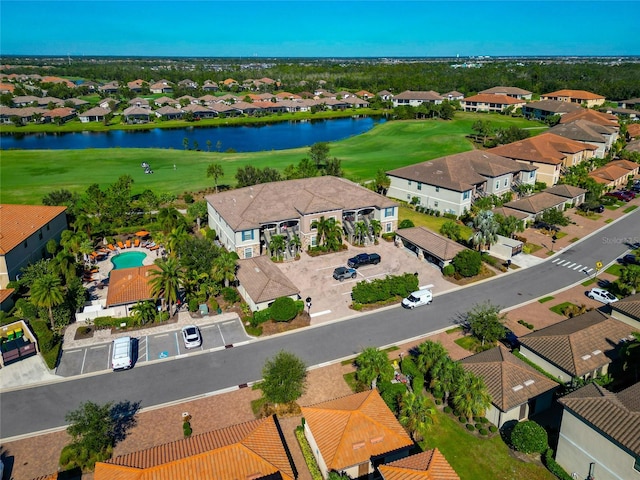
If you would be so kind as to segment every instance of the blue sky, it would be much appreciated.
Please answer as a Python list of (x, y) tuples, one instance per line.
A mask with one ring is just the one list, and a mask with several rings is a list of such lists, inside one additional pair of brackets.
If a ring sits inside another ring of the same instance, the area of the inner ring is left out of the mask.
[(22, 55), (66, 55), (252, 57), (441, 56), (514, 55), (640, 55), (640, 35), (631, 26), (640, 19), (640, 1), (589, 1), (573, 2), (560, 0), (534, 1), (519, 0), (501, 1), (376, 1), (238, 1), (94, 0), (74, 1), (0, 0), (0, 53)]

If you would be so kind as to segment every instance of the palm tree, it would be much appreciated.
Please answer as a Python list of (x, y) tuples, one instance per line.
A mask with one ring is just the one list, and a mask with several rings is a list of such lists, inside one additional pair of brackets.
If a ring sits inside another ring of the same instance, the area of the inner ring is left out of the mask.
[[(224, 176), (224, 171), (221, 164), (210, 164), (207, 169), (207, 178), (211, 177), (214, 179), (215, 191), (217, 194), (218, 190), (218, 179)], [(209, 142), (208, 146), (211, 143)]]
[(435, 364), (439, 362), (443, 358), (449, 356), (446, 350), (440, 342), (426, 341), (417, 347), (416, 360), (416, 365), (423, 374), (430, 377), (432, 376), (431, 371)]
[(374, 239), (379, 237), (382, 230), (382, 226), (380, 221), (376, 219), (373, 219), (369, 221), (370, 230), (374, 238)]
[(150, 271), (151, 278), (149, 282), (151, 289), (151, 293), (156, 300), (162, 296), (167, 303), (169, 312), (173, 317), (172, 305), (177, 302), (178, 289), (180, 285), (182, 273), (178, 262), (176, 258), (170, 257), (166, 259), (156, 259), (155, 264), (158, 268)]
[(61, 284), (61, 280), (57, 275), (51, 274), (45, 274), (35, 279), (31, 286), (30, 295), (32, 303), (38, 307), (43, 307), (48, 309), (50, 324), (53, 331), (55, 328), (52, 308), (61, 305), (64, 301), (64, 290)]
[(317, 230), (317, 245), (319, 246), (323, 245), (323, 241), (325, 241), (327, 234), (327, 232), (330, 228), (330, 219), (326, 219), (323, 215), (319, 219), (313, 220), (311, 224), (311, 228)]
[(159, 210), (157, 217), (157, 220), (164, 234), (169, 232), (180, 224), (181, 216), (180, 212), (173, 207), (164, 207)]
[(342, 227), (339, 222), (337, 222), (332, 217), (329, 221), (328, 229), (326, 233), (325, 244), (327, 250), (332, 251), (336, 251), (340, 250), (343, 241), (342, 236), (343, 232)]
[(293, 249), (294, 253), (294, 255), (297, 255), (301, 246), (301, 241), (299, 237), (299, 236), (294, 234), (291, 238), (288, 243), (288, 247)]
[(444, 222), (440, 228), (440, 234), (452, 240), (456, 241), (460, 238), (461, 232), (461, 228), (458, 224), (453, 221)]
[(76, 232), (81, 231), (85, 232), (90, 240), (91, 238), (91, 232), (92, 228), (96, 223), (95, 217), (84, 213), (82, 213), (77, 216), (73, 225)]
[(400, 403), (400, 411), (398, 419), (401, 425), (407, 430), (414, 441), (418, 441), (424, 438), (425, 434), (435, 422), (435, 409), (430, 406), (427, 397), (410, 392), (405, 392)]
[(368, 233), (368, 229), (366, 223), (363, 221), (359, 221), (354, 223), (354, 235), (356, 243), (361, 245), (365, 243), (364, 242), (365, 237)]
[(432, 367), (432, 373), (430, 387), (434, 392), (438, 392), (442, 397), (445, 404), (447, 403), (451, 392), (452, 392), (465, 372), (460, 363), (452, 361), (449, 357), (444, 357)]
[(189, 233), (185, 230), (185, 226), (182, 224), (171, 230), (171, 232), (167, 235), (166, 240), (166, 244), (170, 255), (174, 257), (178, 255), (177, 254), (179, 249), (185, 242), (189, 237)]
[(133, 315), (137, 325), (142, 325), (153, 322), (156, 317), (156, 308), (154, 303), (150, 301), (139, 301), (129, 309), (135, 314)]
[(60, 245), (72, 254), (73, 254), (77, 263), (79, 260), (79, 255), (81, 252), (83, 242), (88, 239), (84, 232), (74, 232), (70, 230), (63, 231), (61, 236)]
[(480, 250), (497, 242), (497, 237), (499, 226), (494, 217), (494, 213), (488, 210), (483, 210), (474, 218), (473, 225), (475, 231), (472, 237), (472, 243)]
[(371, 385), (371, 389), (375, 389), (378, 380), (384, 381), (389, 380), (393, 377), (394, 371), (392, 364), (390, 363), (386, 353), (374, 347), (366, 347), (354, 361), (357, 367), (356, 376), (358, 380), (367, 385)]
[(231, 281), (235, 281), (236, 270), (237, 268), (236, 259), (234, 255), (230, 253), (223, 252), (214, 260), (213, 271), (213, 277), (216, 282), (224, 282), (225, 287), (229, 287)]
[(470, 372), (466, 372), (459, 379), (452, 396), (453, 405), (456, 411), (470, 421), (473, 416), (484, 416), (486, 410), (490, 405), (491, 399), (483, 379)]
[(52, 262), (52, 266), (55, 272), (60, 275), (65, 279), (65, 283), (69, 283), (71, 280), (77, 276), (76, 265), (77, 265), (74, 256), (68, 251), (63, 249), (53, 258)]
[(274, 235), (271, 239), (269, 245), (269, 249), (272, 255), (278, 259), (281, 257), (281, 252), (283, 252), (286, 247), (285, 237), (281, 235)]

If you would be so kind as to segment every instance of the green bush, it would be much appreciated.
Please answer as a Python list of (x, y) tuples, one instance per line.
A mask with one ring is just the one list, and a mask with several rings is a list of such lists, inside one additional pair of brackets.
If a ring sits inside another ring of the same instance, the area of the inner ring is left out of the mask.
[(38, 312), (36, 307), (30, 302), (23, 298), (21, 298), (16, 301), (14, 308), (16, 316), (25, 318), (31, 321), (36, 320)]
[(457, 215), (452, 213), (444, 213), (441, 215), (445, 218), (447, 218), (453, 220), (457, 220)]
[(532, 330), (535, 328), (534, 325), (531, 324), (521, 319), (522, 320), (518, 320), (518, 323), (522, 325), (531, 330)]
[(384, 240), (389, 241), (389, 242), (394, 240), (395, 238), (395, 233), (393, 232), (386, 232), (388, 233), (383, 233), (381, 236)]
[(511, 433), (510, 440), (514, 449), (525, 453), (544, 453), (548, 448), (548, 436), (546, 430), (534, 421), (529, 420), (516, 424)]
[(455, 267), (451, 264), (449, 264), (444, 267), (443, 266), (442, 272), (444, 276), (451, 277), (455, 274)]
[(553, 457), (553, 450), (549, 447), (542, 458), (544, 464), (551, 473), (561, 480), (572, 480), (572, 477), (557, 463)]
[(279, 322), (287, 322), (295, 318), (298, 312), (296, 305), (293, 299), (289, 297), (279, 297), (274, 301), (270, 307), (271, 317), (274, 321)]
[(255, 326), (270, 320), (272, 316), (270, 308), (266, 308), (266, 309), (253, 312), (253, 316), (251, 322), (252, 325)]
[(398, 412), (399, 408), (398, 401), (407, 390), (406, 384), (402, 383), (392, 383), (389, 381), (378, 382), (378, 388), (381, 396), (389, 408), (394, 414)]
[(298, 441), (306, 463), (310, 473), (311, 473), (312, 480), (323, 480), (323, 478), (312, 450), (304, 434), (304, 427), (298, 426), (295, 431), (295, 434)]
[(482, 263), (482, 259), (481, 255), (478, 251), (466, 249), (457, 254), (452, 261), (455, 271), (464, 277), (471, 277), (477, 275), (480, 271)]
[(398, 226), (398, 229), (402, 229), (414, 227), (415, 226), (413, 222), (409, 219), (405, 219), (401, 221)]
[(183, 424), (183, 433), (185, 438), (189, 437), (192, 433), (192, 429), (189, 421), (184, 421)]
[(467, 418), (466, 417), (461, 415), (461, 416), (458, 417), (459, 422), (464, 424), (465, 423), (467, 422)]
[(352, 291), (352, 298), (354, 303), (369, 304), (387, 300), (398, 296), (405, 297), (418, 288), (418, 277), (412, 274), (408, 273), (407, 274), (395, 276), (388, 276), (383, 279), (375, 279), (369, 282), (366, 281), (358, 282)]
[(452, 409), (450, 406), (445, 406), (443, 409), (444, 413), (451, 414), (453, 410)]
[(466, 426), (467, 430), (472, 431), (476, 430), (475, 429), (474, 425), (472, 424), (467, 423)]
[(198, 310), (199, 306), (199, 303), (197, 298), (190, 298), (188, 302), (188, 308), (190, 312), (194, 312)]
[(222, 295), (225, 301), (226, 301), (230, 303), (235, 303), (240, 300), (240, 298), (238, 293), (234, 288), (230, 287), (226, 287), (222, 289)]
[(488, 430), (484, 428), (480, 428), (479, 431), (479, 433), (482, 435), (486, 435), (484, 436), (488, 435)]
[(493, 433), (497, 432), (498, 428), (494, 425), (491, 425), (489, 426), (489, 430), (492, 434)]

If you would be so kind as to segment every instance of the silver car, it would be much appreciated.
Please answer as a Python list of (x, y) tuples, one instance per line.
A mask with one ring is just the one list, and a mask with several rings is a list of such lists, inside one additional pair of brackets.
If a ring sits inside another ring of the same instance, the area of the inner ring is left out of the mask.
[(186, 349), (197, 348), (201, 346), (202, 340), (200, 332), (197, 326), (193, 325), (189, 325), (182, 328), (182, 333), (184, 344)]

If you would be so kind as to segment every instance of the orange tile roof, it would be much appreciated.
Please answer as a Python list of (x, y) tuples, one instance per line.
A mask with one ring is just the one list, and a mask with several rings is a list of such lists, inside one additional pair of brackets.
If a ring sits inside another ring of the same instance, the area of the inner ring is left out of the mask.
[(110, 275), (106, 305), (107, 307), (134, 303), (141, 300), (147, 300), (152, 298), (151, 289), (149, 282), (151, 278), (150, 272), (158, 268), (154, 264), (145, 266), (121, 269), (111, 271)]
[(276, 416), (260, 419), (195, 436), (114, 458), (104, 463), (96, 463), (95, 480), (172, 480), (181, 478), (204, 479), (256, 479), (280, 473), (281, 480), (291, 480), (295, 478), (294, 470), (289, 460), (289, 453), (281, 435)]
[(0, 254), (4, 255), (21, 243), (58, 216), (64, 213), (67, 207), (63, 206), (18, 205), (8, 204), (0, 204)]
[(640, 124), (628, 124), (627, 126), (627, 130), (628, 134), (632, 137), (640, 137)]
[(518, 99), (506, 95), (488, 94), (478, 94), (473, 96), (465, 98), (461, 101), (466, 102), (491, 103), (502, 104), (514, 105), (519, 104), (525, 104), (526, 100)]
[(328, 468), (339, 470), (369, 461), (371, 457), (378, 456), (391, 451), (412, 446), (413, 442), (375, 389), (302, 408), (302, 413)]
[(625, 178), (630, 174), (629, 170), (616, 165), (606, 165), (589, 173), (588, 176), (590, 177), (598, 183), (604, 184), (608, 184), (612, 182), (620, 179)]
[(612, 126), (619, 127), (618, 117), (617, 116), (589, 109), (582, 109), (574, 112), (567, 113), (561, 116), (559, 123), (563, 124), (570, 123), (576, 120), (586, 120), (604, 126)]
[(12, 93), (14, 92), (15, 88), (16, 87), (12, 84), (4, 83), (0, 83), (0, 91), (6, 91)]
[(461, 480), (458, 475), (448, 462), (442, 453), (437, 449), (429, 450), (377, 467), (381, 474), (384, 480)]
[(567, 154), (574, 154), (586, 150), (597, 150), (596, 146), (568, 139), (552, 133), (543, 133), (541, 134), (524, 140), (493, 148), (489, 150), (491, 153), (513, 159), (530, 161), (534, 162), (557, 165), (563, 162)]
[(543, 97), (569, 97), (582, 100), (593, 100), (604, 99), (605, 97), (591, 92), (580, 90), (563, 89), (561, 90), (541, 95)]
[(4, 302), (6, 300), (12, 295), (15, 290), (13, 288), (10, 288), (6, 289), (0, 289), (0, 304)]

